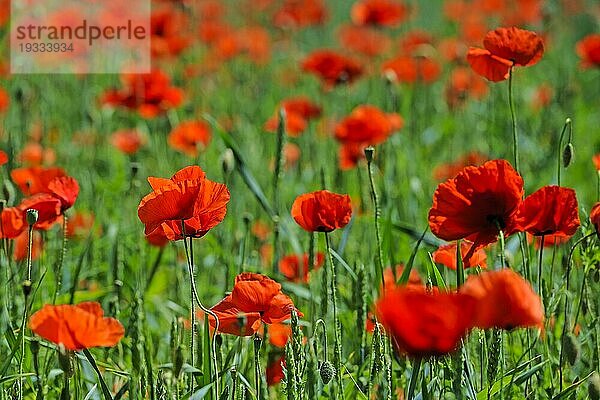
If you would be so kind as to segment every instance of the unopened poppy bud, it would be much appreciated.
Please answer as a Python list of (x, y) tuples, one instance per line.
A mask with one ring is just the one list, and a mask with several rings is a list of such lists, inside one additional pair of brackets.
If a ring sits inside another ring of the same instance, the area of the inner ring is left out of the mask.
[(244, 213), (242, 217), (243, 221), (245, 225), (249, 225), (252, 222), (253, 218), (251, 214), (249, 213)]
[(397, 82), (398, 78), (396, 73), (391, 69), (386, 69), (383, 74), (386, 81), (391, 84)]
[(31, 292), (32, 286), (32, 282), (29, 280), (25, 280), (22, 285), (22, 289), (23, 293), (25, 296), (26, 298)]
[(0, 201), (0, 211), (2, 211), (6, 206), (6, 200), (2, 199)]
[(592, 374), (592, 375), (589, 380), (588, 389), (588, 394), (590, 399), (593, 400), (600, 400), (600, 375), (597, 371)]
[(368, 163), (371, 163), (373, 159), (374, 155), (374, 147), (372, 146), (368, 146), (364, 151), (365, 156)]
[(233, 152), (230, 148), (228, 148), (224, 150), (224, 151), (221, 155), (220, 159), (222, 170), (225, 176), (227, 176), (231, 174), (235, 168), (235, 156)]
[(573, 365), (578, 361), (581, 351), (581, 347), (578, 340), (573, 334), (570, 333), (564, 337), (563, 342), (563, 346), (565, 354), (569, 363)]
[(58, 359), (60, 368), (65, 374), (69, 378), (73, 375), (74, 371), (73, 366), (73, 359), (72, 361), (73, 352), (68, 350), (61, 344), (60, 344), (58, 348)]
[(319, 371), (322, 382), (326, 385), (334, 378), (336, 374), (336, 370), (332, 363), (329, 361), (324, 361), (321, 365)]
[(28, 209), (26, 215), (26, 219), (29, 226), (33, 226), (38, 220), (39, 214), (38, 210), (32, 209)]
[(568, 143), (565, 147), (563, 151), (563, 167), (566, 168), (570, 165), (573, 157), (574, 151), (574, 149), (572, 143)]

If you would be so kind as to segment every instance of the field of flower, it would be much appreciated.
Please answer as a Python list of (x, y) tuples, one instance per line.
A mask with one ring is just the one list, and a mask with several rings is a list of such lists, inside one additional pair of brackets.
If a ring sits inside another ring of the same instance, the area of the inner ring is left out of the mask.
[(148, 74), (26, 75), (8, 74), (8, 1), (0, 1), (3, 60), (0, 75), (0, 400), (241, 399), (600, 399), (600, 6), (596, 0), (153, 0), (151, 22), (152, 71)]

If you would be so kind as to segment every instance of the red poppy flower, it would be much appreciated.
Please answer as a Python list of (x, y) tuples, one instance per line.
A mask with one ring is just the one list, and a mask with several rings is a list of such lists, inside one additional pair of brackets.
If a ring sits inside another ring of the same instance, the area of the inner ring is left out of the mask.
[(221, 222), (225, 218), (227, 204), (230, 198), (229, 192), (225, 185), (211, 181), (205, 178), (205, 174), (199, 167), (191, 166), (178, 171), (171, 179), (149, 177), (148, 179), (154, 191), (142, 199), (138, 207), (138, 215), (145, 227), (145, 234), (150, 235), (157, 229), (161, 229), (166, 237), (170, 240), (183, 240), (182, 221), (185, 221), (185, 237), (201, 237)]
[(335, 136), (338, 141), (343, 142), (378, 144), (384, 141), (396, 130), (400, 129), (403, 125), (403, 119), (398, 114), (394, 113), (387, 114), (378, 109), (377, 107), (369, 105), (360, 105), (353, 110), (352, 113), (339, 123), (335, 128)]
[(52, 164), (55, 160), (56, 156), (53, 149), (46, 149), (38, 142), (33, 141), (25, 144), (25, 145), (17, 157), (20, 162), (32, 166), (40, 166), (43, 164)]
[(306, 97), (301, 96), (299, 97), (290, 98), (281, 102), (275, 113), (265, 124), (265, 130), (268, 132), (276, 132), (279, 124), (279, 109), (282, 108), (285, 110), (286, 134), (293, 137), (299, 136), (306, 128), (309, 120), (320, 117), (322, 111), (320, 106), (319, 106)]
[[(15, 238), (14, 237), (13, 258), (16, 261), (23, 261), (28, 259), (29, 253), (29, 235), (27, 230), (24, 231)], [(38, 259), (41, 254), (43, 247), (43, 243), (41, 233), (38, 231), (32, 231), (32, 238), (31, 259), (34, 260)]]
[(36, 229), (43, 230), (47, 230), (53, 225), (61, 220), (62, 211), (61, 210), (61, 200), (51, 194), (45, 193), (38, 193), (22, 200), (18, 207), (21, 211), (23, 215), (23, 219), (26, 220), (27, 210), (33, 209), (38, 211), (38, 217), (37, 222), (32, 226)]
[(597, 154), (592, 157), (592, 161), (597, 171), (600, 171), (600, 153), (598, 154)]
[(135, 154), (138, 150), (145, 142), (145, 138), (136, 130), (121, 130), (113, 133), (110, 140), (111, 144), (120, 151), (126, 154), (130, 155)]
[(298, 256), (294, 254), (286, 256), (280, 259), (279, 264), (279, 271), (289, 280), (293, 282), (300, 282), (309, 283), (309, 272), (317, 269), (323, 265), (324, 261), (324, 254), (320, 252), (315, 255), (315, 263), (312, 268), (309, 268), (309, 257), (307, 253), (302, 256), (302, 266), (300, 266), (300, 261)]
[(600, 67), (600, 34), (590, 34), (577, 43), (576, 47), (576, 51), (578, 55), (581, 59), (581, 66), (584, 68), (596, 67)]
[(96, 302), (86, 302), (75, 305), (46, 305), (31, 316), (29, 325), (33, 332), (45, 339), (59, 345), (63, 345), (66, 349), (75, 351), (95, 347), (111, 347), (116, 345), (124, 335), (124, 329), (120, 322), (113, 318), (105, 317), (100, 304)]
[(441, 66), (433, 58), (424, 56), (400, 56), (384, 63), (382, 69), (385, 76), (392, 78), (392, 81), (398, 82), (411, 83), (418, 81), (426, 83), (431, 83), (435, 81), (441, 73)]
[(376, 315), (391, 337), (395, 347), (401, 353), (416, 357), (422, 357), (444, 355), (452, 352), (457, 349), (461, 339), (466, 335), (470, 327), (474, 303), (470, 297), (455, 293), (427, 293), (424, 288), (417, 288), (409, 286), (403, 286), (387, 292), (376, 304)]
[(54, 178), (48, 185), (48, 189), (50, 194), (59, 199), (61, 204), (61, 212), (64, 213), (68, 209), (72, 207), (76, 200), (78, 196), (79, 192), (79, 187), (78, 183), (74, 178), (66, 176)]
[(0, 88), (0, 112), (3, 112), (7, 110), (10, 103), (10, 97), (6, 90), (2, 88)]
[(1, 216), (0, 234), (0, 238), (6, 238), (10, 239), (18, 237), (24, 230), (26, 226), (26, 223), (23, 216), (22, 210), (17, 207), (7, 207), (2, 209)]
[(592, 208), (590, 214), (590, 220), (592, 224), (595, 228), (599, 239), (600, 239), (600, 203), (596, 203)]
[(516, 219), (520, 231), (525, 231), (535, 236), (552, 235), (570, 237), (576, 232), (580, 225), (578, 213), (578, 205), (576, 195), (573, 189), (565, 188), (558, 186), (545, 186), (527, 197), (525, 199), (520, 206)]
[[(456, 242), (454, 242), (449, 244), (440, 246), (432, 255), (435, 262), (443, 265), (453, 270), (456, 270), (457, 264), (456, 252), (457, 248)], [(467, 241), (461, 241), (461, 256), (463, 259), (463, 265), (464, 269), (478, 266), (482, 268), (487, 268), (487, 262), (486, 264), (487, 254), (482, 248), (472, 253), (468, 259), (464, 259), (473, 244)]]
[(536, 33), (514, 27), (508, 28), (499, 28), (486, 34), (483, 42), (485, 49), (475, 48), (470, 48), (467, 55), (467, 59), (474, 71), (491, 81), (500, 81), (508, 78), (509, 73), (511, 66), (530, 66), (536, 64), (542, 57), (544, 50), (543, 41)]
[(284, 348), (289, 339), (292, 335), (292, 330), (290, 325), (281, 323), (274, 323), (270, 325), (268, 332), (269, 343), (275, 347)]
[(295, 221), (305, 230), (311, 232), (330, 232), (336, 229), (340, 229), (347, 225), (350, 220), (352, 213), (351, 201), (349, 196), (338, 194), (326, 190), (322, 190), (301, 195), (296, 198), (291, 209), (291, 214)]
[(191, 157), (197, 157), (199, 150), (203, 151), (209, 144), (211, 139), (211, 129), (209, 125), (202, 121), (187, 121), (181, 123), (171, 131), (168, 138), (168, 142), (171, 147)]
[(9, 160), (8, 156), (4, 151), (0, 150), (0, 166), (5, 165)]
[(65, 172), (62, 168), (54, 167), (47, 168), (39, 167), (31, 167), (27, 168), (19, 168), (11, 170), (11, 177), (13, 181), (20, 189), (24, 195), (31, 195), (39, 193), (48, 193), (48, 185), (54, 178), (58, 177), (65, 176)]
[(270, 361), (266, 369), (266, 378), (268, 386), (273, 386), (281, 382), (285, 377), (283, 370), (283, 366), (285, 366), (285, 355), (280, 355), (282, 356), (276, 357), (271, 361)]
[(567, 243), (571, 237), (558, 234), (552, 234), (544, 235), (543, 237), (539, 236), (534, 236), (528, 233), (527, 235), (527, 239), (529, 243), (533, 242), (536, 249), (539, 249), (542, 245), (545, 247), (549, 247), (558, 246)]
[(407, 17), (408, 11), (407, 7), (403, 4), (397, 1), (391, 0), (359, 0), (352, 6), (351, 13), (351, 17), (353, 22), (358, 25), (395, 26), (401, 22)]
[[(300, 316), (304, 316), (295, 307), (291, 299), (281, 292), (281, 285), (264, 275), (252, 273), (242, 273), (236, 277), (234, 287), (230, 295), (210, 309), (219, 317), (219, 331), (225, 333), (241, 336), (248, 336), (257, 332), (263, 322), (269, 324), (282, 322), (290, 318), (293, 310), (297, 311)], [(215, 327), (216, 323), (213, 317), (209, 316), (210, 325)]]
[(465, 67), (455, 67), (452, 71), (446, 86), (445, 91), (446, 102), (448, 103), (449, 107), (453, 109), (463, 105), (469, 98), (478, 99), (482, 99), (488, 92), (488, 86), (485, 82), (485, 80), (471, 70)]
[(327, 87), (331, 87), (337, 85), (345, 83), (351, 83), (363, 74), (363, 67), (357, 61), (330, 50), (318, 50), (311, 53), (302, 63), (302, 69), (319, 77)]
[(124, 87), (120, 90), (109, 90), (102, 96), (101, 100), (102, 104), (106, 104), (114, 106), (119, 106), (138, 111), (143, 118), (153, 118), (166, 111), (182, 104), (184, 96), (183, 91), (179, 88), (171, 86), (170, 78), (163, 72), (157, 69), (153, 69), (150, 74), (129, 74), (123, 75), (122, 79)]
[(153, 10), (150, 19), (151, 43), (151, 51), (153, 56), (161, 57), (168, 56), (176, 56), (186, 49), (192, 43), (190, 33), (185, 30), (190, 23), (184, 12), (177, 8), (169, 5), (169, 6), (160, 7)]
[(75, 212), (73, 216), (68, 219), (66, 233), (67, 237), (72, 238), (80, 238), (85, 237), (89, 234), (91, 230), (94, 225), (95, 218), (93, 213), (89, 212)]
[(478, 167), (466, 167), (455, 177), (439, 185), (434, 194), (433, 205), (429, 212), (429, 227), (437, 237), (447, 241), (454, 241), (460, 239), (466, 239), (474, 242), (473, 251), (497, 240), (498, 233), (501, 228), (507, 236), (515, 231), (514, 220), (523, 195), (523, 179), (506, 160), (491, 160)]
[(390, 49), (391, 45), (391, 39), (383, 33), (371, 28), (351, 25), (345, 25), (340, 28), (338, 36), (341, 44), (346, 48), (369, 57), (373, 57), (384, 53)]
[(328, 13), (324, 3), (322, 0), (286, 0), (273, 16), (273, 22), (275, 26), (280, 27), (300, 28), (312, 25), (316, 25), (324, 23), (327, 19)]
[(470, 296), (476, 301), (473, 317), (473, 325), (482, 329), (496, 328), (509, 329), (520, 327), (543, 327), (544, 314), (541, 300), (533, 290), (530, 284), (517, 273), (509, 269), (503, 269), (499, 271), (484, 272), (479, 275), (471, 275), (460, 289), (460, 293)]

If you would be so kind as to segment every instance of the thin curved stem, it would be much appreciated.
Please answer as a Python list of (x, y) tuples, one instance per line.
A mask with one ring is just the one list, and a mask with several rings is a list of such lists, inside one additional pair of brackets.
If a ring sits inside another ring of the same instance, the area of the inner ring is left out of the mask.
[(370, 185), (371, 193), (371, 197), (374, 204), (374, 219), (376, 235), (376, 241), (378, 253), (377, 256), (377, 263), (381, 276), (381, 280), (382, 288), (385, 288), (385, 282), (383, 260), (382, 242), (381, 237), (379, 222), (380, 213), (381, 213), (379, 205), (378, 196), (376, 189), (373, 175), (372, 160), (372, 154), (371, 157), (367, 157), (368, 173)]
[(518, 137), (516, 117), (514, 104), (513, 93), (513, 74), (514, 68), (512, 65), (509, 71), (508, 93), (509, 99), (509, 105), (511, 116), (512, 127), (513, 143), (513, 153), (515, 170), (520, 173), (519, 164), (519, 152)]
[(338, 390), (338, 394), (343, 394), (343, 386), (341, 364), (341, 358), (342, 354), (341, 345), (341, 335), (337, 310), (336, 268), (332, 254), (328, 232), (325, 232), (326, 245), (331, 271), (330, 283), (333, 308), (334, 330), (334, 365), (336, 370), (336, 374)]
[(539, 246), (540, 246), (539, 250), (538, 269), (538, 294), (542, 301), (542, 305), (544, 300), (542, 290), (543, 290), (542, 285), (543, 287), (542, 280), (542, 269), (543, 255), (544, 243), (545, 235), (541, 235), (540, 242)]
[[(193, 315), (193, 304), (194, 300), (203, 312), (211, 316), (215, 319), (215, 328), (213, 333), (211, 342), (212, 356), (215, 372), (215, 389), (218, 396), (219, 393), (219, 374), (216, 353), (216, 336), (219, 330), (220, 325), (218, 316), (211, 310), (205, 307), (200, 300), (197, 290), (194, 277), (193, 266), (193, 250), (188, 250), (188, 245), (186, 239), (184, 222), (182, 219), (182, 233), (190, 277), (192, 299), (191, 312)], [(192, 324), (192, 336), (193, 338), (194, 329)], [(190, 245), (193, 238), (190, 236)], [(192, 355), (194, 350), (192, 345)]]

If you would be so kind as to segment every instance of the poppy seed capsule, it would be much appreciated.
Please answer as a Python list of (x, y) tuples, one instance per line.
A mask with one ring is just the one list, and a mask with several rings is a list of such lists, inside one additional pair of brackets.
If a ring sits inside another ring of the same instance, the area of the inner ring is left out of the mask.
[(28, 209), (26, 215), (26, 219), (29, 226), (33, 226), (38, 220), (39, 214), (38, 210), (32, 209)]
[(220, 157), (221, 167), (224, 174), (226, 176), (230, 175), (233, 171), (235, 167), (235, 156), (233, 152), (230, 148), (226, 148), (223, 152)]
[(565, 147), (563, 151), (563, 167), (566, 168), (570, 165), (573, 158), (574, 153), (574, 149), (572, 143), (568, 143)]
[(321, 365), (319, 372), (322, 380), (325, 385), (326, 385), (334, 378), (336, 374), (336, 370), (332, 363), (329, 361), (324, 361)]

